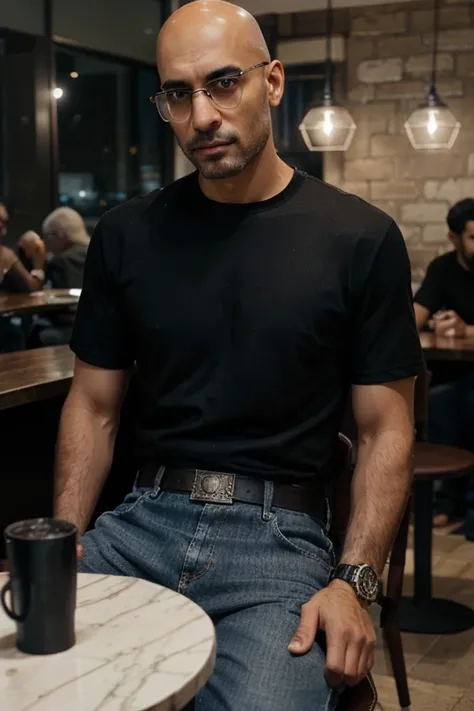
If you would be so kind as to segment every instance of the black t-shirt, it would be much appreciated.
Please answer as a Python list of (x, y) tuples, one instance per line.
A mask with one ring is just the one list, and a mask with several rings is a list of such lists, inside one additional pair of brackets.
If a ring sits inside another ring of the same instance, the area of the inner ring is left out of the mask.
[(255, 204), (221, 204), (204, 197), (195, 173), (145, 198), (137, 198), (107, 213), (98, 224), (89, 247), (83, 287), (71, 346), (79, 359), (106, 369), (128, 369), (136, 359), (138, 396), (137, 455), (141, 460), (152, 458), (167, 465), (212, 469), (273, 478), (327, 476), (351, 384), (375, 384), (411, 377), (422, 370), (422, 356), (412, 308), (409, 261), (401, 232), (387, 215), (359, 199), (297, 171), (287, 188), (274, 198)]
[(423, 283), (415, 295), (415, 302), (429, 310), (431, 315), (439, 310), (454, 310), (463, 321), (469, 325), (474, 325), (474, 273), (465, 270), (458, 262), (456, 252), (449, 252), (433, 260), (428, 267)]

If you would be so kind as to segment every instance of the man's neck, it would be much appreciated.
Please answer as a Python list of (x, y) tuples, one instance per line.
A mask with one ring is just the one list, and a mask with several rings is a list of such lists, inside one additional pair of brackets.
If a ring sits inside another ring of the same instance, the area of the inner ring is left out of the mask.
[(267, 146), (255, 160), (237, 175), (228, 179), (208, 180), (199, 175), (199, 183), (202, 191), (206, 197), (217, 202), (241, 204), (259, 202), (269, 199), (283, 191), (290, 182), (295, 171), (277, 156), (273, 146)]
[(458, 250), (456, 253), (457, 262), (463, 269), (463, 270), (469, 273), (472, 273), (472, 271), (462, 255)]

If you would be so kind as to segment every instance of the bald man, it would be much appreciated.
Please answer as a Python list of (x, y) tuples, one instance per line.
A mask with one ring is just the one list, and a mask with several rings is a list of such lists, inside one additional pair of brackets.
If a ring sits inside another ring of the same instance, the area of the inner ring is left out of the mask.
[[(138, 400), (136, 438), (137, 475), (134, 490), (115, 511), (103, 514), (78, 546), (82, 571), (143, 577), (174, 589), (194, 599), (216, 622), (217, 658), (214, 674), (198, 696), (197, 709), (210, 711), (333, 711), (342, 685), (359, 682), (373, 664), (375, 636), (366, 607), (377, 597), (379, 578), (410, 489), (414, 379), (423, 364), (411, 301), (409, 264), (402, 236), (390, 217), (360, 200), (293, 169), (277, 156), (272, 135), (270, 110), (278, 106), (285, 87), (281, 62), (271, 59), (257, 22), (238, 6), (216, 0), (187, 4), (168, 19), (159, 36), (156, 53), (162, 89), (152, 98), (162, 119), (168, 122), (196, 171), (162, 190), (114, 209), (102, 218), (91, 241), (72, 345), (77, 357), (73, 384), (62, 414), (58, 449), (55, 503), (55, 515), (74, 521), (83, 535), (110, 467), (121, 406), (132, 366)], [(333, 460), (345, 406), (351, 392), (359, 439), (359, 453), (353, 488), (351, 521), (339, 567), (328, 534), (330, 522), (326, 490), (334, 484)]]

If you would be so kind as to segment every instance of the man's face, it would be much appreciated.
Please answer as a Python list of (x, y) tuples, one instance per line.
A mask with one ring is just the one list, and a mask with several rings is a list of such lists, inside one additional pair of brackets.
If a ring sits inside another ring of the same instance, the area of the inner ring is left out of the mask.
[(43, 234), (43, 238), (48, 250), (52, 253), (55, 254), (59, 253), (62, 249), (62, 240), (61, 233), (57, 229), (50, 227)]
[[(170, 117), (171, 126), (184, 153), (205, 179), (221, 179), (233, 177), (239, 173), (257, 157), (265, 147), (271, 134), (271, 125), (266, 74), (271, 68), (265, 67), (255, 68), (239, 78), (238, 71), (244, 71), (258, 63), (255, 57), (238, 56), (239, 53), (215, 48), (192, 55), (185, 53), (165, 58), (159, 66), (163, 89), (176, 89), (170, 97), (172, 102), (188, 101), (190, 112), (186, 120), (179, 122)], [(203, 91), (188, 97), (182, 90), (194, 90), (206, 88), (218, 97), (228, 92), (236, 97), (231, 103), (239, 103), (231, 108), (220, 106)]]
[(456, 239), (455, 246), (458, 252), (459, 256), (465, 267), (474, 272), (474, 220), (470, 220), (466, 222), (465, 228), (461, 236), (457, 236)]
[(6, 236), (7, 232), (8, 222), (9, 217), (8, 212), (5, 206), (0, 203), (0, 239)]

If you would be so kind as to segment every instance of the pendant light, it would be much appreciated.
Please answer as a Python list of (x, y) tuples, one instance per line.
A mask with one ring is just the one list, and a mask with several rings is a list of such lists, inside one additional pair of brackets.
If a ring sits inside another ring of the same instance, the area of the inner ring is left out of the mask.
[(324, 95), (322, 105), (312, 105), (305, 115), (299, 127), (301, 134), (309, 151), (344, 151), (349, 148), (356, 129), (356, 125), (347, 109), (334, 103), (333, 96), (333, 67), (331, 59), (332, 13), (332, 0), (327, 0), (326, 20), (326, 51)]
[(414, 111), (405, 123), (405, 129), (413, 148), (418, 150), (441, 149), (450, 149), (454, 144), (459, 132), (461, 125), (454, 115), (438, 95), (436, 84), (436, 68), (438, 48), (439, 20), (439, 0), (434, 0), (434, 32), (432, 62), (431, 81), (426, 103)]

